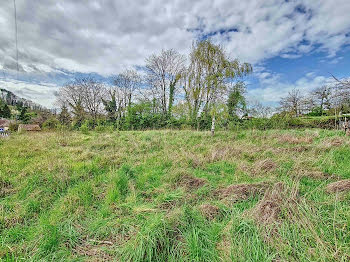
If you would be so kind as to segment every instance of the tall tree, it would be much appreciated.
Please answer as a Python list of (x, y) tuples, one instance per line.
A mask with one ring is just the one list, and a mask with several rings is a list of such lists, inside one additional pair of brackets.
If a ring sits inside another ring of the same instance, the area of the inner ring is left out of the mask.
[(107, 91), (107, 96), (104, 100), (103, 98), (102, 101), (104, 105), (105, 111), (107, 112), (109, 121), (113, 122), (119, 121), (122, 116), (122, 111), (125, 107), (124, 106), (124, 95), (121, 90), (117, 87), (115, 86), (111, 86)]
[(290, 91), (287, 96), (281, 99), (280, 102), (281, 108), (283, 111), (293, 113), (297, 118), (301, 112), (301, 108), (303, 101), (304, 97), (301, 94), (299, 89), (294, 89)]
[(325, 109), (329, 109), (331, 101), (330, 102), (332, 92), (331, 87), (327, 85), (324, 85), (313, 90), (311, 94), (312, 98), (316, 101), (317, 105), (318, 106), (320, 110), (320, 113), (322, 116)]
[[(114, 80), (114, 85), (118, 88), (118, 92), (122, 95), (121, 99), (123, 100), (124, 105), (124, 109), (126, 109), (126, 107), (130, 106), (132, 102), (133, 96), (135, 93), (140, 87), (142, 82), (141, 80), (141, 76), (134, 70), (125, 70), (125, 71), (118, 75)], [(113, 94), (114, 96), (117, 94)]]
[(11, 118), (11, 111), (8, 105), (6, 104), (4, 104), (4, 105), (1, 111), (2, 111), (2, 117), (7, 118)]
[(230, 118), (233, 119), (238, 117), (238, 113), (242, 113), (245, 111), (246, 107), (246, 100), (244, 94), (246, 91), (246, 86), (244, 82), (239, 81), (239, 82), (234, 85), (233, 86), (229, 91), (228, 99), (227, 103), (228, 113)]
[(74, 119), (75, 125), (80, 126), (85, 119), (86, 117), (86, 113), (83, 104), (83, 91), (80, 79), (75, 79), (75, 80), (66, 84), (62, 87), (59, 90), (56, 94), (56, 103), (61, 107), (62, 107), (66, 106), (72, 113), (74, 117)]
[(58, 114), (58, 119), (62, 125), (67, 126), (69, 126), (71, 122), (71, 117), (69, 113), (68, 109), (66, 105), (63, 105), (61, 109), (61, 111), (59, 115)]
[(91, 77), (85, 77), (83, 78), (78, 78), (71, 82), (66, 84), (60, 89), (56, 95), (57, 99), (57, 104), (61, 106), (67, 105), (74, 116), (76, 124), (81, 124), (88, 114), (93, 120), (95, 124), (98, 116), (101, 111), (102, 107), (102, 99), (105, 94), (106, 89), (103, 84)]
[(155, 91), (153, 94), (155, 94), (161, 105), (161, 108), (164, 115), (170, 116), (174, 101), (177, 91), (177, 84), (179, 80), (184, 69), (185, 57), (174, 50), (170, 49), (171, 50), (164, 50), (158, 55), (153, 54), (148, 58), (146, 59), (147, 79), (148, 82)]
[(220, 97), (227, 92), (227, 85), (236, 78), (250, 73), (252, 70), (252, 66), (247, 63), (240, 63), (238, 59), (231, 60), (220, 45), (215, 45), (208, 40), (204, 40), (196, 43), (192, 46), (192, 50), (190, 54), (190, 63), (189, 67), (184, 75), (185, 80), (183, 86), (185, 92), (185, 96), (191, 116), (192, 122), (195, 123), (200, 113), (206, 115), (211, 113), (212, 121), (212, 125), (215, 129), (215, 115), (216, 109), (212, 110)]
[(84, 108), (87, 110), (93, 121), (95, 125), (96, 124), (97, 118), (99, 113), (101, 113), (102, 105), (102, 99), (105, 95), (106, 90), (104, 86), (101, 82), (96, 81), (94, 78), (88, 78), (84, 78), (80, 80), (80, 84), (82, 89), (82, 100)]

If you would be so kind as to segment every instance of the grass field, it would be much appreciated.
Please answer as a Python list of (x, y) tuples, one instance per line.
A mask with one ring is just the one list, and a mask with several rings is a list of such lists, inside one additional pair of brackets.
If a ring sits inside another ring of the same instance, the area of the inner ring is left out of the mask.
[(0, 139), (0, 258), (4, 261), (350, 261), (350, 195), (346, 181), (333, 185), (329, 183), (350, 178), (350, 139), (340, 131), (313, 130), (218, 132), (213, 138), (206, 132), (183, 131), (156, 131), (103, 133), (51, 132), (15, 134), (8, 139)]

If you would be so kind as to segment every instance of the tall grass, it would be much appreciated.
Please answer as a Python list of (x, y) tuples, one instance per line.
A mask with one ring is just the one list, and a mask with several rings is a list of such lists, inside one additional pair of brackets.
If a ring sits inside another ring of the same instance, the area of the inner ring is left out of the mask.
[[(0, 257), (2, 261), (235, 261), (349, 261), (350, 247), (350, 195), (348, 191), (332, 194), (325, 191), (326, 184), (339, 180), (350, 178), (350, 139), (338, 131), (309, 129), (303, 130), (252, 130), (232, 132), (218, 131), (213, 138), (205, 132), (165, 130), (161, 131), (81, 132), (65, 131), (15, 134), (0, 143)], [(283, 183), (287, 191), (297, 192), (294, 200), (281, 206), (273, 224), (266, 225), (255, 217), (254, 211), (264, 196), (264, 192), (252, 194), (242, 191), (223, 196), (220, 192), (235, 184), (249, 185), (262, 183), (272, 186), (279, 182)]]

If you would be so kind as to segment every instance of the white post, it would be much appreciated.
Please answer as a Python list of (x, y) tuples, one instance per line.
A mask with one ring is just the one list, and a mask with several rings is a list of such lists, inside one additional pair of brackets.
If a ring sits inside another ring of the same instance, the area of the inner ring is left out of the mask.
[(213, 136), (214, 136), (215, 130), (215, 114), (213, 114), (212, 119), (211, 134)]

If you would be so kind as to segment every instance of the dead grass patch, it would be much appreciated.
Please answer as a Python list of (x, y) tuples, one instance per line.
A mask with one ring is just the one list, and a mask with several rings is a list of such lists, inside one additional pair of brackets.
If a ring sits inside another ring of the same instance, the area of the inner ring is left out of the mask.
[(216, 206), (208, 204), (201, 204), (203, 205), (199, 206), (199, 211), (200, 209), (201, 214), (209, 220), (213, 220), (215, 217), (219, 215), (220, 211), (220, 209)]
[(253, 197), (262, 194), (268, 187), (268, 183), (263, 182), (265, 183), (242, 184), (231, 185), (225, 188), (221, 189), (219, 189), (216, 193), (219, 197), (219, 198), (223, 199), (225, 198), (230, 200), (233, 201), (245, 200), (251, 197)]
[(304, 143), (307, 144), (311, 144), (313, 142), (313, 138), (309, 136), (299, 137), (294, 136), (286, 134), (282, 135), (277, 137), (277, 138), (280, 143), (296, 144), (300, 144)]
[(234, 147), (230, 146), (231, 147), (220, 147), (212, 149), (206, 157), (206, 159), (210, 162), (215, 162), (219, 161), (226, 160), (230, 157), (237, 157), (241, 155), (243, 151), (242, 150), (242, 149), (238, 147)]
[(113, 245), (113, 243), (109, 241), (107, 241), (88, 240), (84, 242), (80, 245), (75, 246), (75, 253), (78, 255), (87, 257), (88, 261), (94, 262), (103, 261), (113, 261), (113, 256), (106, 251), (107, 248)]
[(191, 191), (195, 190), (205, 185), (207, 182), (205, 179), (199, 178), (189, 175), (185, 175), (180, 178), (179, 179), (177, 185), (180, 186), (184, 187), (186, 190)]
[(294, 188), (290, 190), (286, 187), (284, 183), (278, 182), (270, 189), (266, 191), (264, 196), (252, 210), (252, 214), (257, 224), (264, 226), (267, 225), (272, 225), (278, 222), (281, 218), (282, 214), (285, 216), (290, 216), (295, 206), (296, 200), (297, 200), (298, 190)]
[(350, 189), (350, 179), (345, 179), (347, 180), (342, 180), (328, 184), (326, 187), (326, 191), (329, 193), (342, 192), (349, 191)]
[(338, 176), (334, 174), (329, 174), (321, 171), (315, 170), (299, 170), (295, 171), (295, 176), (293, 177), (298, 178), (306, 177), (314, 179), (331, 179), (338, 178)]
[(275, 170), (277, 167), (277, 165), (273, 160), (269, 159), (263, 159), (265, 160), (258, 161), (255, 165), (255, 170), (258, 171), (269, 172)]

